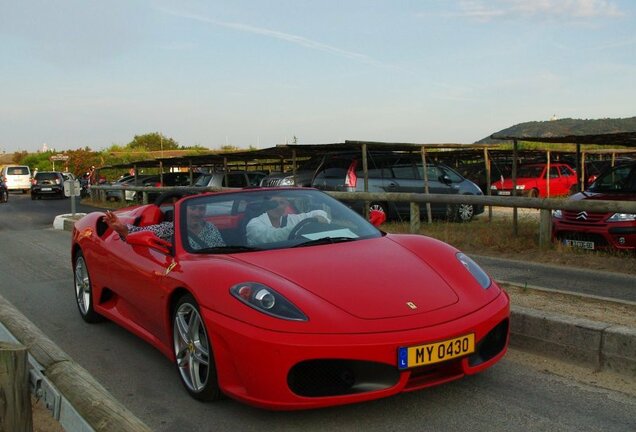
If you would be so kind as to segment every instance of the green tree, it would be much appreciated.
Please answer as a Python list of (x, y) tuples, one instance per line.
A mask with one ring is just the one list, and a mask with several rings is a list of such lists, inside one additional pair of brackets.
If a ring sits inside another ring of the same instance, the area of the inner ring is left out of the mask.
[(165, 137), (165, 136), (158, 132), (155, 132), (142, 135), (136, 135), (132, 141), (127, 146), (127, 148), (141, 150), (151, 151), (174, 150), (179, 149), (179, 144), (174, 139)]

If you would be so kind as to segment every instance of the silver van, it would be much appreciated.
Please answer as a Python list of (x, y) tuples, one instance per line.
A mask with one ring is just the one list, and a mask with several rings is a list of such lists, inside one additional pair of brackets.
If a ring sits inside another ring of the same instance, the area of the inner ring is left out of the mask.
[(0, 175), (4, 180), (9, 191), (14, 191), (21, 190), (24, 195), (31, 190), (31, 171), (28, 166), (20, 165), (5, 165), (0, 172)]
[[(368, 167), (368, 192), (379, 193), (395, 192), (402, 193), (421, 193), (425, 192), (424, 172), (421, 156), (414, 154), (378, 151), (368, 153), (367, 161)], [(359, 153), (341, 152), (326, 155), (323, 163), (314, 175), (312, 186), (319, 189), (329, 191), (360, 192), (364, 191), (364, 175)], [(450, 167), (437, 163), (427, 163), (426, 172), (429, 194), (484, 195), (478, 186), (462, 176)], [(431, 203), (432, 216), (444, 218), (460, 222), (467, 222), (485, 210), (482, 205), (463, 204), (453, 205), (441, 203)], [(410, 212), (410, 202), (390, 202), (378, 201), (370, 203), (370, 208), (384, 212), (389, 219), (398, 219), (407, 218)], [(362, 202), (349, 201), (349, 205), (357, 211), (362, 211)], [(426, 215), (426, 205), (421, 204), (421, 216)]]

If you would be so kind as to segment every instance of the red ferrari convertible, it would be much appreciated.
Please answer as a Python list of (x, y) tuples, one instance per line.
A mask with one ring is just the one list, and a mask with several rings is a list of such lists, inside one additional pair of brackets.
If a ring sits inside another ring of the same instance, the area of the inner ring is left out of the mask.
[[(160, 197), (157, 202), (116, 211), (119, 221), (140, 227), (169, 227), (173, 237), (161, 240), (151, 231), (131, 229), (125, 239), (108, 227), (101, 212), (90, 213), (75, 224), (71, 241), (76, 300), (82, 318), (90, 324), (108, 318), (139, 336), (174, 361), (184, 387), (196, 400), (215, 400), (223, 394), (252, 405), (272, 409), (305, 409), (360, 402), (445, 383), (483, 370), (495, 364), (506, 352), (509, 336), (509, 297), (472, 259), (447, 244), (421, 235), (397, 235), (384, 233), (342, 203), (315, 189), (277, 188), (207, 193), (180, 197)], [(203, 235), (201, 229), (216, 230), (223, 237)]]

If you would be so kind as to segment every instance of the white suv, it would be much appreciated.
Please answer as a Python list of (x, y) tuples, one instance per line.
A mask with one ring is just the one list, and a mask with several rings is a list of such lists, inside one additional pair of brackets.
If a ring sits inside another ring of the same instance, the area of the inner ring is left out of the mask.
[(2, 168), (0, 175), (4, 178), (8, 191), (21, 190), (23, 194), (31, 190), (31, 171), (28, 166), (20, 165), (7, 165)]

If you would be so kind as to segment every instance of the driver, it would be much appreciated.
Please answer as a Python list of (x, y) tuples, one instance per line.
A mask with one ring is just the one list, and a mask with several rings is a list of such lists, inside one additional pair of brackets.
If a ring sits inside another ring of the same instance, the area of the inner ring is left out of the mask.
[(330, 223), (327, 213), (323, 210), (313, 210), (307, 213), (293, 214), (288, 214), (287, 211), (290, 206), (289, 202), (285, 197), (279, 196), (274, 196), (270, 200), (266, 201), (268, 210), (248, 222), (246, 226), (246, 234), (247, 244), (250, 245), (280, 241), (288, 239), (290, 233), (299, 222), (308, 218), (314, 218), (323, 223)]

